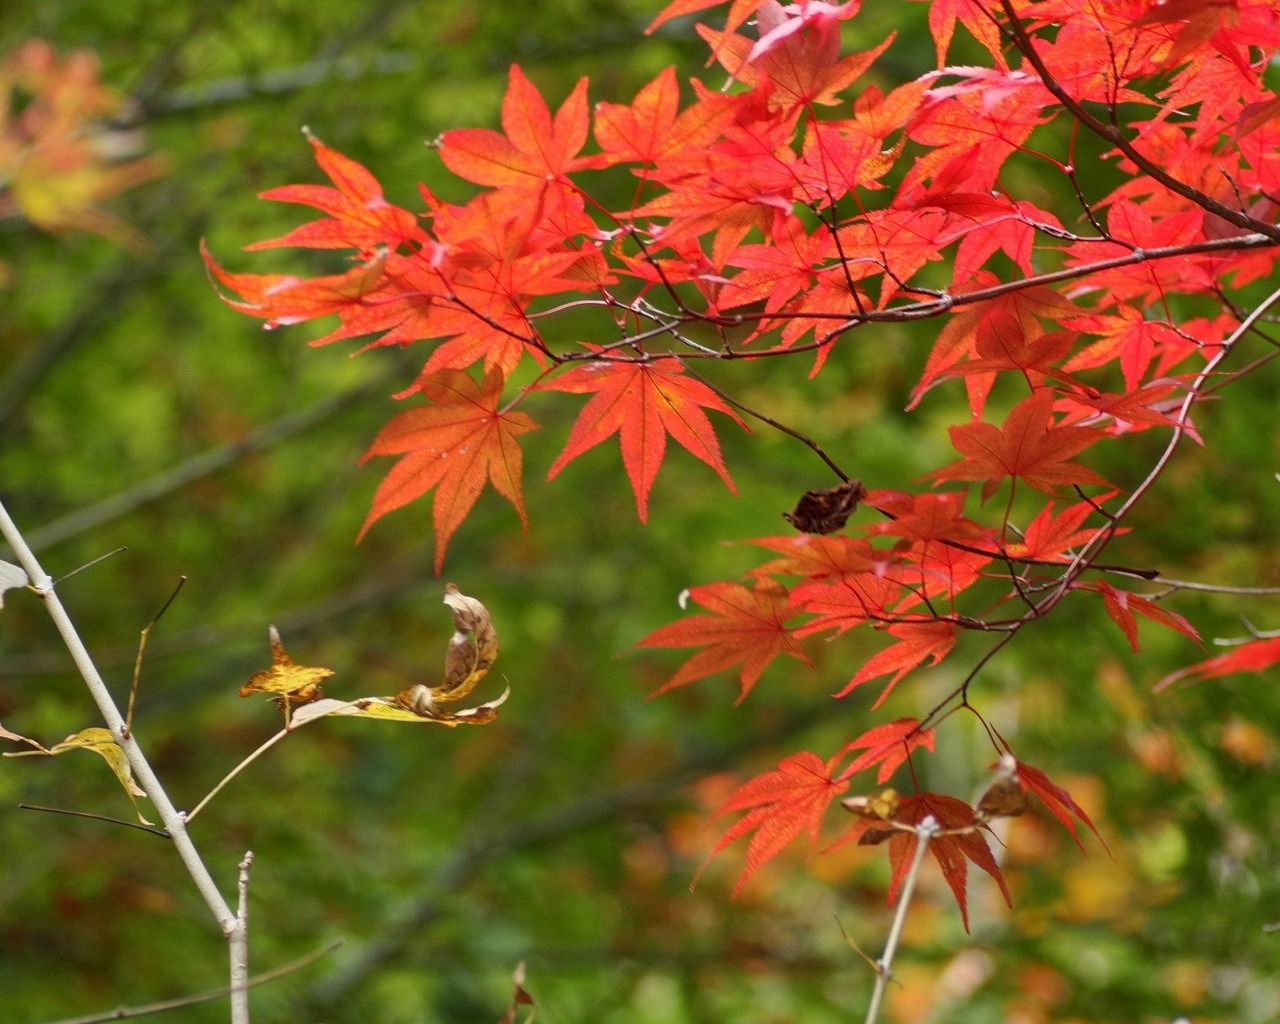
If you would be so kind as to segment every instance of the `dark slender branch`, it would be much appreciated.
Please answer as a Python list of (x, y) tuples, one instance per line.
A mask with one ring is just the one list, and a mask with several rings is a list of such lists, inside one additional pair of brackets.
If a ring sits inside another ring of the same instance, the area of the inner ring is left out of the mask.
[(164, 838), (170, 838), (170, 833), (166, 830), (142, 824), (95, 813), (21, 803), (17, 806), (22, 809), (85, 818), (133, 828)]

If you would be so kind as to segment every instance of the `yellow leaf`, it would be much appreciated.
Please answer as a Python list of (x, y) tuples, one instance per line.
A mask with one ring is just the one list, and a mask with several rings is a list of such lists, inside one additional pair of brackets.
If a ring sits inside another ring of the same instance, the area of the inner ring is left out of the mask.
[(258, 692), (270, 694), (283, 711), (287, 725), (290, 721), (292, 708), (318, 700), (324, 695), (319, 684), (335, 674), (328, 668), (303, 666), (295, 664), (283, 646), (275, 626), (269, 628), (272, 664), (269, 669), (257, 672), (240, 688), (239, 695), (244, 698)]
[(507, 700), (511, 691), (508, 687), (498, 698), (480, 705), (455, 712), (444, 711), (434, 705), (413, 707), (401, 703), (399, 697), (367, 697), (347, 702), (331, 699), (326, 699), (312, 703), (298, 710), (291, 719), (290, 728), (295, 729), (318, 718), (332, 716), (359, 716), (376, 719), (409, 722), (429, 722), (450, 727), (466, 724), (473, 725), (487, 724), (497, 718), (496, 708)]
[(138, 808), (136, 798), (148, 795), (133, 780), (131, 769), (122, 749), (108, 729), (101, 727), (90, 727), (71, 735), (51, 748), (44, 748), (36, 742), (1, 729), (5, 738), (21, 740), (39, 749), (6, 753), (5, 756), (24, 756), (40, 754), (52, 756), (76, 749), (90, 750), (103, 758), (116, 776), (134, 806), (138, 819), (144, 824), (151, 825)]

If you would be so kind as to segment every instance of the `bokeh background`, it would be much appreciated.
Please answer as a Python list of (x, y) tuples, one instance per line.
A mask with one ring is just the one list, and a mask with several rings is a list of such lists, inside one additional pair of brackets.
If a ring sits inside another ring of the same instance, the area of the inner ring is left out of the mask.
[[(353, 544), (385, 464), (357, 464), (424, 353), (306, 347), (318, 327), (269, 332), (219, 302), (198, 259), (199, 238), (232, 270), (316, 270), (298, 254), (238, 252), (299, 223), (305, 211), (255, 199), (267, 187), (320, 180), (301, 127), (373, 169), (393, 201), (417, 209), (416, 181), (453, 200), (467, 197), (425, 144), (448, 127), (495, 124), (508, 66), (518, 61), (554, 106), (586, 74), (593, 100), (623, 101), (668, 63), (719, 83), (687, 21), (642, 34), (659, 3), (577, 0), (511, 5), (443, 1), (18, 2), (0, 9), (0, 53), (33, 39), (96, 53), (102, 80), (130, 102), (98, 140), (120, 159), (162, 158), (164, 173), (102, 203), (131, 233), (47, 232), (10, 205), (0, 223), (0, 495), (55, 577), (123, 547), (59, 588), (115, 694), (127, 694), (140, 632), (184, 575), (187, 584), (148, 638), (135, 729), (177, 805), (189, 807), (279, 725), (273, 707), (235, 692), (268, 659), (267, 626), (276, 624), (297, 660), (334, 667), (333, 696), (388, 693), (437, 676), (451, 624), (440, 594), (447, 578), (490, 606), (503, 653), (481, 697), (513, 689), (495, 726), (452, 730), (351, 721), (320, 722), (287, 739), (231, 784), (193, 824), (193, 835), (230, 897), (239, 858), (253, 849), (251, 969), (261, 972), (341, 936), (339, 952), (253, 993), (255, 1020), (458, 1024), (499, 1019), (521, 960), (543, 1024), (842, 1021), (862, 1016), (873, 974), (858, 950), (878, 955), (889, 923), (884, 852), (847, 846), (815, 858), (798, 845), (729, 899), (742, 852), (729, 850), (689, 886), (718, 833), (708, 813), (741, 778), (800, 748), (829, 752), (867, 727), (871, 695), (829, 699), (879, 643), (873, 635), (811, 645), (816, 667), (777, 665), (741, 705), (728, 674), (649, 701), (681, 655), (633, 649), (636, 640), (676, 616), (683, 587), (736, 576), (760, 560), (741, 540), (773, 534), (801, 491), (832, 483), (816, 459), (780, 433), (721, 431), (738, 497), (682, 451), (668, 456), (641, 527), (613, 444), (544, 481), (578, 406), (547, 400), (525, 458), (530, 529), (490, 490), (452, 541), (443, 579), (432, 574), (429, 504), (391, 514)], [(982, 672), (975, 697), (1024, 757), (1067, 786), (1093, 817), (1110, 851), (1086, 833), (1083, 854), (1055, 822), (1031, 815), (1008, 828), (1002, 853), (1016, 898), (1009, 911), (984, 875), (971, 880), (972, 932), (966, 935), (941, 877), (928, 869), (907, 927), (887, 1014), (894, 1021), (1272, 1021), (1280, 1017), (1280, 911), (1275, 672), (1151, 696), (1153, 681), (1202, 655), (1179, 635), (1144, 626), (1138, 657), (1094, 602), (1067, 602)], [(0, 1003), (5, 1021), (27, 1024), (186, 994), (225, 983), (225, 945), (166, 842), (130, 829), (17, 808), (26, 803), (131, 817), (129, 803), (97, 757), (0, 761)], [(1279, 585), (1275, 364), (1228, 391), (1199, 421), (1208, 446), (1184, 449), (1108, 557), (1186, 578), (1245, 586)], [(840, 351), (811, 382), (806, 359), (731, 364), (716, 382), (811, 436), (874, 486), (904, 485), (949, 457), (944, 425), (964, 417), (961, 388), (937, 390), (916, 414), (902, 412), (937, 324), (884, 325), (871, 343)], [(69, 660), (35, 599), (10, 591), (0, 616), (0, 722), (48, 744), (98, 721)], [(868, 78), (886, 88), (932, 66), (925, 5), (871, 4), (845, 31), (852, 49), (899, 37)], [(971, 798), (993, 757), (981, 738), (953, 719), (923, 771), (927, 786)], [(1209, 638), (1280, 625), (1275, 599), (1188, 594), (1175, 603)], [(979, 655), (978, 646), (898, 688), (889, 717), (925, 711)], [(1101, 468), (1113, 480), (1141, 480), (1158, 438)], [(171, 1016), (191, 1023), (226, 1019), (220, 1001)], [(1098, 163), (1087, 176), (1102, 193), (1114, 169)], [(1010, 188), (1049, 189), (1028, 174)], [(564, 321), (573, 341), (591, 325)]]

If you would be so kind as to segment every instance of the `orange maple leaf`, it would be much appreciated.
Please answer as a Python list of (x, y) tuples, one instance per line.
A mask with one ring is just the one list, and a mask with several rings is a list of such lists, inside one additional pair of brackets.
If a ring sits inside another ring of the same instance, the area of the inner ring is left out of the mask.
[(576, 158), (588, 136), (587, 78), (582, 78), (553, 118), (545, 101), (517, 65), (512, 65), (501, 111), (503, 134), (491, 129), (457, 129), (445, 132), (438, 141), (441, 158), (448, 169), (465, 180), (482, 185), (497, 187), (543, 188), (549, 181), (560, 180), (570, 171), (593, 165), (597, 158)]
[(525, 413), (500, 411), (497, 406), (504, 381), (500, 373), (491, 370), (480, 384), (460, 370), (444, 370), (420, 379), (416, 388), (431, 404), (402, 412), (385, 425), (361, 460), (378, 455), (402, 455), (376, 491), (370, 512), (359, 534), (361, 539), (376, 520), (437, 487), (433, 502), (433, 522), (436, 534), (435, 569), (439, 573), (448, 541), (475, 503), (487, 479), (515, 507), (523, 525), (528, 525), (521, 484), (522, 454), (517, 437), (538, 427)]
[(354, 248), (368, 253), (383, 244), (393, 249), (410, 241), (423, 242), (427, 238), (415, 214), (387, 202), (376, 178), (359, 163), (330, 148), (306, 130), (306, 136), (313, 148), (317, 163), (336, 187), (300, 184), (278, 187), (258, 194), (261, 199), (312, 206), (326, 213), (329, 217), (302, 225), (277, 238), (258, 242), (246, 247), (247, 251), (289, 246), (308, 248)]
[(570, 461), (614, 434), (619, 434), (623, 463), (634, 492), (640, 522), (647, 522), (648, 496), (664, 457), (667, 435), (716, 472), (733, 494), (737, 491), (726, 468), (713, 427), (703, 410), (710, 409), (728, 415), (745, 430), (749, 429), (726, 402), (707, 385), (687, 375), (679, 361), (671, 360), (595, 360), (575, 367), (538, 386), (542, 389), (593, 395), (579, 414), (564, 450), (549, 469), (548, 480), (556, 476)]
[(814, 753), (802, 752), (783, 759), (775, 770), (763, 774), (742, 784), (715, 812), (717, 816), (737, 811), (747, 812), (720, 837), (708, 858), (713, 857), (741, 836), (754, 832), (748, 845), (744, 868), (733, 890), (735, 898), (753, 873), (803, 832), (808, 832), (811, 840), (816, 842), (822, 818), (833, 799), (848, 788), (848, 782), (833, 779), (832, 773), (839, 756), (825, 763)]
[(1025, 481), (1030, 487), (1052, 494), (1059, 485), (1075, 484), (1106, 485), (1106, 481), (1086, 467), (1066, 460), (1107, 435), (1103, 431), (1079, 426), (1053, 426), (1052, 421), (1053, 390), (1040, 389), (1014, 407), (1001, 427), (981, 422), (948, 428), (952, 444), (966, 458), (928, 474), (935, 480), (983, 480), (982, 499), (988, 500), (1005, 477)]
[(807, 664), (811, 663), (803, 648), (785, 625), (789, 612), (787, 590), (778, 582), (765, 578), (757, 581), (753, 590), (732, 582), (714, 583), (691, 588), (689, 594), (691, 599), (712, 614), (690, 616), (659, 628), (637, 643), (644, 647), (700, 647), (655, 694), (659, 694), (741, 663), (739, 703), (748, 694), (766, 667), (781, 654), (786, 654)]

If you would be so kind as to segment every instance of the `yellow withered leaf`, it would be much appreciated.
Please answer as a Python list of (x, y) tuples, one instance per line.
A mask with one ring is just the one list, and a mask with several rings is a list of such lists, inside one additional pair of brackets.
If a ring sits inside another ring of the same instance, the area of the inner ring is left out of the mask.
[(445, 587), (444, 602), (452, 609), (455, 630), (447, 646), (443, 680), (437, 685), (414, 684), (391, 696), (371, 696), (349, 701), (319, 698), (318, 686), (306, 706), (293, 712), (287, 725), (294, 729), (323, 716), (359, 716), (384, 720), (433, 723), (448, 726), (488, 724), (497, 718), (496, 710), (509, 696), (509, 688), (494, 700), (455, 712), (443, 709), (441, 705), (461, 700), (473, 691), (489, 670), (498, 655), (498, 638), (487, 609), (479, 600), (461, 593), (455, 584), (449, 582)]
[[(461, 593), (456, 585), (451, 582), (446, 585), (443, 601), (452, 609), (455, 631), (449, 642), (446, 653), (444, 677), (440, 685), (430, 689), (430, 700), (432, 704), (455, 701), (466, 697), (486, 674), (498, 655), (498, 639), (488, 611), (480, 601)], [(403, 691), (400, 698), (410, 691)]]
[(2, 730), (6, 738), (20, 740), (38, 748), (31, 750), (9, 752), (4, 755), (10, 757), (36, 755), (54, 756), (75, 749), (85, 749), (96, 753), (103, 758), (116, 776), (134, 806), (135, 812), (142, 823), (151, 824), (142, 814), (135, 799), (147, 795), (134, 781), (131, 769), (123, 751), (114, 738), (110, 730), (102, 727), (90, 727), (73, 734), (50, 748), (45, 748), (34, 741)]
[(256, 673), (239, 689), (239, 696), (246, 697), (258, 692), (267, 694), (281, 706), (287, 725), (290, 721), (293, 709), (320, 699), (324, 695), (320, 685), (326, 679), (334, 675), (333, 670), (323, 667), (302, 666), (295, 663), (284, 648), (275, 625), (268, 628), (273, 662), (270, 668)]
[(497, 698), (486, 703), (454, 712), (446, 711), (432, 704), (405, 705), (399, 695), (392, 697), (367, 697), (347, 702), (331, 699), (325, 699), (307, 705), (295, 713), (290, 724), (291, 728), (297, 728), (317, 718), (331, 716), (359, 716), (375, 719), (408, 722), (429, 722), (450, 727), (488, 724), (497, 718), (496, 708), (506, 701), (510, 693), (509, 687)]

